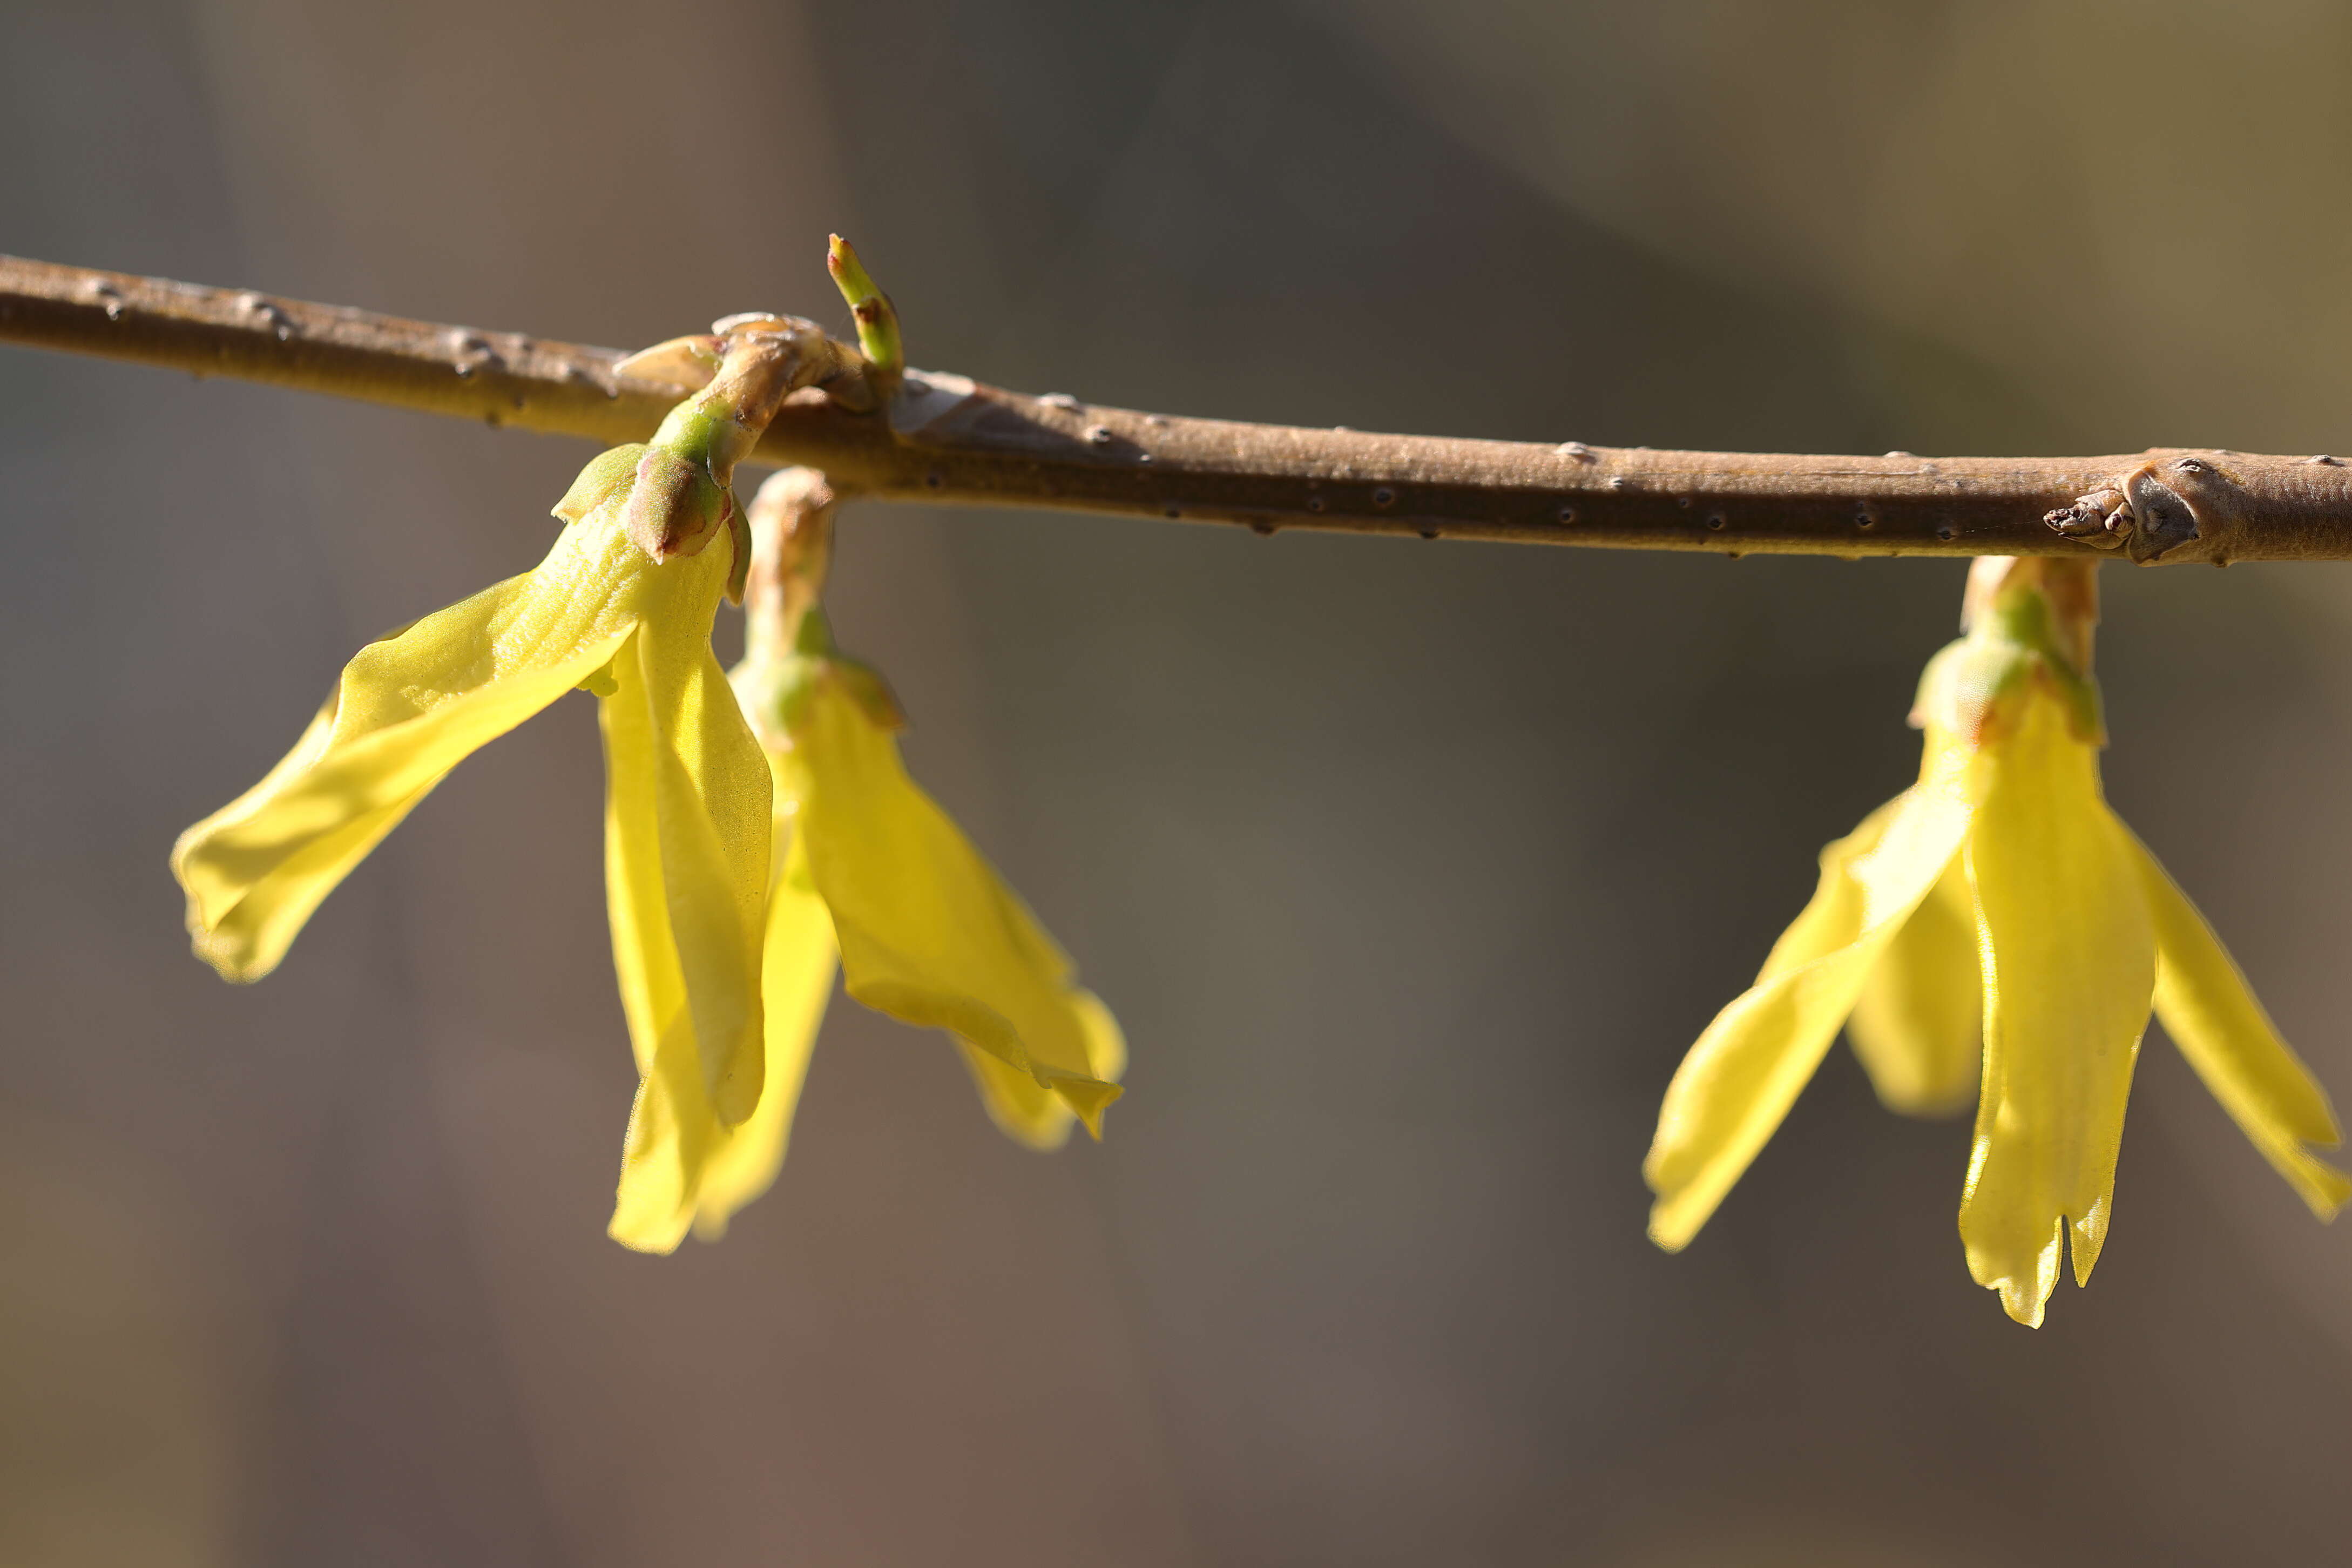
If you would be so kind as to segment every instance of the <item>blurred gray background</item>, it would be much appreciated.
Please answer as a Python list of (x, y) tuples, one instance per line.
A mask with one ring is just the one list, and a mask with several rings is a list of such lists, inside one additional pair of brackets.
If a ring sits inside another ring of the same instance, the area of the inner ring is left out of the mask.
[[(168, 846), (279, 755), (356, 642), (536, 561), (583, 446), (13, 348), (0, 360), (0, 1559), (34, 1564), (1851, 1564), (2312, 1563), (2352, 1551), (2352, 1231), (2315, 1226), (2158, 1038), (2144, 1057), (2106, 1260), (2030, 1333), (1969, 1282), (1954, 1228), (1967, 1130), (1887, 1117), (1843, 1049), (1687, 1256), (1649, 1248), (1638, 1163), (1673, 1065), (1810, 891), (1815, 850), (1909, 778), (1911, 683), (1955, 623), (1957, 564), (1678, 558), (1283, 535), (1070, 516), (857, 508), (843, 525), (835, 622), (907, 699), (912, 765), (1032, 900), (1126, 1023), (1135, 1066), (1106, 1143), (1037, 1158), (992, 1131), (945, 1045), (835, 1003), (782, 1180), (721, 1245), (640, 1258), (602, 1237), (632, 1079), (604, 931), (593, 707), (574, 700), (473, 760), (333, 898), (275, 978), (232, 990), (185, 953)], [(900, 305), (916, 363), (1181, 413), (1556, 441), (1836, 451), (2107, 452), (2167, 443), (2340, 451), (2352, 379), (2352, 12), (2340, 4), (2024, 4), (895, 0), (846, 4), (19, 0), (0, 9), (0, 250), (597, 342), (639, 345), (750, 308), (845, 319), (820, 266), (826, 231), (850, 233)], [(2352, 1100), (2352, 574), (2304, 566), (2108, 574), (2111, 795), (2208, 910), (2340, 1101)]]

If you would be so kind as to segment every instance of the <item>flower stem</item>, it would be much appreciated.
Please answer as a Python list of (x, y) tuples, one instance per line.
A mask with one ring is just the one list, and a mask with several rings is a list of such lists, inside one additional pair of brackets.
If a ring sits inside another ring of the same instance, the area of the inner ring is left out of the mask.
[(2012, 640), (2046, 644), (2053, 654), (2063, 659), (2079, 678), (2092, 675), (2099, 608), (2096, 559), (1982, 557), (1974, 563), (1963, 595), (1962, 629), (1974, 629), (1987, 616), (2016, 616), (2022, 606), (2036, 621), (2035, 626), (2012, 630)]
[(830, 562), (836, 497), (821, 472), (798, 467), (781, 469), (763, 483), (748, 509), (751, 546), (751, 570), (744, 600), (746, 663), (779, 659), (793, 649), (807, 616), (819, 602)]

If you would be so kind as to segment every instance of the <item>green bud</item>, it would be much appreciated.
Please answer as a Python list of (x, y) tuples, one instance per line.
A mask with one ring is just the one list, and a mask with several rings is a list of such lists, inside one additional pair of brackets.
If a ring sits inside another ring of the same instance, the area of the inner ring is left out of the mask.
[(662, 445), (642, 447), (633, 472), (621, 518), (631, 540), (656, 562), (698, 554), (738, 510), (730, 492), (714, 479), (706, 467), (689, 461)]

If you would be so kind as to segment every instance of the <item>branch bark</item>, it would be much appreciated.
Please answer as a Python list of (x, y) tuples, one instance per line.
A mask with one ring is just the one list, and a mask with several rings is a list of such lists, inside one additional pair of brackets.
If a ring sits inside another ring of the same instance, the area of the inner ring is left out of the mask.
[[(1695, 453), (1371, 434), (1160, 416), (1003, 391), (955, 375), (909, 371), (899, 395), (880, 413), (853, 413), (815, 389), (796, 394), (770, 427), (751, 460), (820, 468), (838, 492), (947, 504), (1018, 506), (1324, 531), (1589, 546), (1843, 556), (2067, 554), (2158, 562), (2352, 558), (2352, 468), (2328, 455), (2281, 457), (2179, 447), (2116, 457), (1954, 458)], [(614, 444), (645, 438), (691, 386), (618, 373), (622, 352), (182, 283), (0, 257), (0, 340), (224, 375)]]

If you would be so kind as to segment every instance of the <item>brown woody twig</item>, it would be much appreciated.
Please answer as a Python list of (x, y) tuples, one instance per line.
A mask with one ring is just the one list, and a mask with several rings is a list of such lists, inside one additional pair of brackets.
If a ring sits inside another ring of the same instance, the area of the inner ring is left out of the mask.
[[(1368, 434), (1153, 415), (1003, 391), (953, 375), (913, 371), (882, 410), (856, 413), (817, 388), (797, 394), (770, 426), (752, 460), (821, 468), (835, 491), (908, 500), (1032, 507), (1339, 531), (1627, 548), (1887, 556), (2075, 553), (2153, 562), (2352, 558), (2352, 468), (2332, 456), (2267, 457), (2196, 448), (2099, 458), (1932, 458), (1693, 453)], [(644, 438), (692, 385), (618, 374), (621, 352), (0, 256), (0, 340), (246, 379), (614, 444)]]

